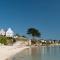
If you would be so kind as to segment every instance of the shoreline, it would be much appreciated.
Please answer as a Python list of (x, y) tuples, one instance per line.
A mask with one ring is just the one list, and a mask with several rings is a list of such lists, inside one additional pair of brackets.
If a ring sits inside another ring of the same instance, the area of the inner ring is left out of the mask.
[(19, 53), (28, 48), (29, 48), (27, 45), (26, 47), (20, 48), (20, 50), (15, 53), (6, 59), (7, 60), (12, 60), (15, 55)]
[[(21, 45), (17, 46), (0, 46), (0, 60), (12, 60), (13, 57), (18, 53), (19, 53), (25, 49), (32, 47), (37, 47), (35, 46), (30, 46)], [(60, 43), (59, 45), (57, 44), (52, 44), (48, 46), (60, 46)]]
[(1, 46), (0, 49), (0, 59), (3, 60), (10, 60), (10, 58), (11, 58), (18, 53), (24, 50), (25, 49), (30, 48), (27, 46)]

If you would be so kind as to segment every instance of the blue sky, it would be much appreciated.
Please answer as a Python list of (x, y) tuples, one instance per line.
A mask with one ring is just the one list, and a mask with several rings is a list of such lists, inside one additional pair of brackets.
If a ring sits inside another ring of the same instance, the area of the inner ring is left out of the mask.
[(22, 35), (26, 35), (26, 32), (29, 27), (33, 27), (38, 29), (42, 34), (42, 36), (40, 37), (47, 39), (60, 39), (60, 1), (58, 0), (0, 0), (0, 30), (2, 28), (6, 29), (10, 27), (17, 33), (21, 34)]

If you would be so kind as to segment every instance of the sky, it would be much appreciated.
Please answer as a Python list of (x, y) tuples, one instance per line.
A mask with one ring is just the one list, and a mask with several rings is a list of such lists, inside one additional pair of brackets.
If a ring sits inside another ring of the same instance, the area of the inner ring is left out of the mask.
[(17, 33), (21, 35), (28, 35), (26, 33), (28, 28), (33, 27), (37, 29), (41, 32), (42, 36), (41, 34), (41, 38), (48, 39), (60, 39), (60, 1), (58, 0), (0, 0), (0, 30), (1, 28), (6, 29), (8, 29), (10, 26), (16, 34)]

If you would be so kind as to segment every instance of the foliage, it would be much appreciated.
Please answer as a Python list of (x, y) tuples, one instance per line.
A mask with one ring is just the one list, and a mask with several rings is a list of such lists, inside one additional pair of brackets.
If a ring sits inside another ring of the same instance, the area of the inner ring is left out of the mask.
[(20, 35), (18, 34), (14, 35), (20, 37)]
[(28, 38), (24, 35), (22, 37), (24, 38)]
[(34, 28), (30, 28), (27, 30), (27, 34), (31, 35), (33, 38), (36, 37), (40, 37), (41, 36), (41, 32), (38, 32), (40, 31)]
[(31, 41), (32, 44), (36, 44), (37, 41), (35, 40), (31, 40)]
[(6, 45), (7, 45), (7, 38), (3, 36), (0, 36), (0, 43)]
[(14, 39), (10, 37), (2, 36), (0, 36), (0, 43), (5, 45), (9, 45), (14, 44), (12, 43), (16, 41), (13, 41)]

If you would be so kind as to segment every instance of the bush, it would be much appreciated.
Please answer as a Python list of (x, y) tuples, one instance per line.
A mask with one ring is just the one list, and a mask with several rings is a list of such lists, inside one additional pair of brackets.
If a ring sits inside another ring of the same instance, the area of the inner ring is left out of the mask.
[(6, 45), (7, 45), (7, 38), (3, 36), (0, 36), (0, 43)]

